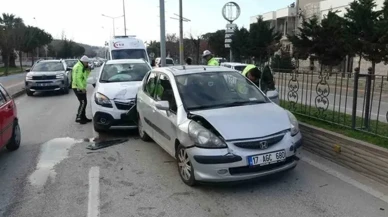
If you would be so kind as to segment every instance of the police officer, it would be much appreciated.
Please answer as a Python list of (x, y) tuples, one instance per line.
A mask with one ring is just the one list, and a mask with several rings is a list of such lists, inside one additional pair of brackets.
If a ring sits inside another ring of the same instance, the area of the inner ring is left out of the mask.
[(269, 90), (274, 90), (275, 86), (273, 76), (270, 68), (268, 64), (264, 67), (264, 71), (262, 73), (256, 66), (252, 64), (250, 64), (245, 67), (242, 73), (242, 75), (247, 77), (249, 79), (264, 92), (266, 93)]
[(203, 53), (203, 55), (202, 55), (205, 60), (206, 60), (207, 64), (207, 65), (212, 66), (219, 66), (219, 65), (218, 61), (214, 58), (212, 54), (209, 50), (205, 50)]
[(261, 72), (255, 65), (251, 64), (248, 64), (244, 69), (242, 73), (242, 75), (246, 77), (254, 83), (259, 87), (260, 86), (260, 82)]
[(81, 124), (85, 124), (92, 121), (92, 120), (87, 118), (85, 113), (87, 102), (87, 96), (86, 91), (87, 83), (87, 79), (91, 71), (88, 64), (89, 64), (90, 60), (87, 56), (84, 55), (73, 67), (72, 72), (72, 89), (73, 89), (78, 100), (80, 104), (78, 109), (76, 118), (76, 122)]

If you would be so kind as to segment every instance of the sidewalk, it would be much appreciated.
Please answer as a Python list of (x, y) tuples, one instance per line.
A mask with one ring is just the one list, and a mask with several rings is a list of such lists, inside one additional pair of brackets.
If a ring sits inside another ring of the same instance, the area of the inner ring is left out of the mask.
[(0, 77), (0, 83), (6, 88), (9, 93), (9, 94), (14, 95), (19, 93), (24, 90), (24, 82), (26, 74), (27, 73), (17, 73), (19, 74), (14, 74)]

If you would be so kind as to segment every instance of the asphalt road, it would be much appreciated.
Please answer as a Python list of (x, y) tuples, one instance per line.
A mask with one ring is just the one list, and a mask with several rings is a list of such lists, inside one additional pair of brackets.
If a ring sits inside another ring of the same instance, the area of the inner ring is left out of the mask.
[(24, 81), (26, 74), (27, 73), (18, 73), (20, 74), (15, 74), (7, 76), (4, 76), (0, 77), (0, 83), (4, 86), (5, 86), (8, 92), (12, 95), (21, 90), (24, 89)]
[[(118, 131), (105, 135), (99, 135), (93, 132), (92, 124), (79, 125), (74, 122), (77, 104), (74, 93), (68, 95), (43, 95), (32, 97), (22, 96), (16, 99), (22, 133), (22, 147), (15, 152), (0, 150), (0, 216), (13, 217), (76, 217), (80, 216), (97, 217), (141, 217), (145, 216), (168, 217), (194, 216), (198, 217), (253, 216), (296, 216), (307, 217), (318, 216), (327, 217), (331, 216), (346, 217), (381, 217), (388, 216), (388, 188), (301, 149), (299, 165), (289, 173), (247, 183), (232, 185), (204, 185), (192, 188), (181, 183), (174, 160), (156, 144), (143, 142), (137, 138), (136, 132), (126, 131)], [(95, 137), (104, 140), (125, 138), (129, 141), (93, 151), (88, 149)], [(89, 87), (89, 95), (93, 87)], [(90, 115), (90, 107), (86, 115)]]

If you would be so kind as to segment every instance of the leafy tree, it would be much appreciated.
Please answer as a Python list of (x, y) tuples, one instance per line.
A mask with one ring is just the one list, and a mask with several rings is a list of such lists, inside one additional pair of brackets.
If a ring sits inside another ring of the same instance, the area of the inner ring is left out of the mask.
[(236, 61), (241, 62), (241, 61), (246, 59), (249, 58), (249, 32), (246, 28), (242, 27), (240, 29), (236, 28), (233, 35), (231, 39), (232, 39), (231, 47), (233, 55)]
[(278, 43), (282, 35), (275, 31), (274, 27), (270, 27), (269, 23), (265, 22), (262, 17), (259, 17), (256, 23), (251, 24), (250, 29), (249, 40), (250, 49), (249, 54), (253, 57), (261, 64), (266, 63), (278, 48)]
[(352, 52), (358, 54), (360, 57), (359, 62), (359, 66), (361, 62), (361, 58), (371, 61), (372, 65), (372, 73), (376, 72), (375, 71), (375, 65), (383, 60), (386, 55), (386, 44), (381, 43), (381, 39), (388, 33), (379, 28), (381, 25), (381, 15), (385, 17), (383, 12), (387, 10), (386, 9), (382, 11), (378, 11), (374, 10), (377, 5), (374, 0), (356, 0), (350, 4), (345, 15), (347, 23), (348, 30), (351, 36), (352, 46)]
[(6, 68), (5, 73), (7, 75), (9, 66), (10, 67), (16, 67), (15, 61), (16, 57), (14, 50), (16, 46), (17, 41), (14, 36), (18, 30), (24, 26), (23, 20), (21, 18), (17, 17), (13, 14), (11, 14), (3, 13), (1, 17), (0, 18), (0, 23), (2, 27), (1, 30), (1, 37), (0, 44), (1, 54)]
[(271, 68), (276, 71), (281, 72), (289, 72), (295, 68), (292, 63), (292, 58), (289, 52), (287, 52), (282, 49), (280, 49), (280, 53), (275, 55), (272, 59), (271, 64)]
[(209, 39), (208, 37), (208, 42), (210, 49), (211, 52), (216, 56), (224, 57), (228, 56), (229, 52), (228, 49), (225, 48), (225, 30), (218, 30), (215, 32), (210, 34)]
[(86, 49), (82, 46), (78, 45), (78, 44), (73, 42), (72, 48), (72, 52), (71, 52), (73, 57), (80, 57), (84, 55), (87, 55), (89, 57), (93, 57), (97, 56), (97, 54), (94, 50), (90, 50), (87, 52), (85, 52)]
[(319, 26), (319, 22), (318, 17), (314, 16), (309, 19), (305, 19), (303, 16), (301, 25), (298, 29), (298, 34), (293, 35), (291, 36), (287, 36), (293, 46), (293, 57), (299, 60), (302, 59), (302, 60), (306, 60), (310, 55), (314, 55), (315, 44), (317, 35), (320, 27)]
[(150, 41), (148, 44), (147, 49), (147, 53), (149, 54), (154, 53), (155, 55), (159, 55), (160, 53), (160, 42), (154, 41)]

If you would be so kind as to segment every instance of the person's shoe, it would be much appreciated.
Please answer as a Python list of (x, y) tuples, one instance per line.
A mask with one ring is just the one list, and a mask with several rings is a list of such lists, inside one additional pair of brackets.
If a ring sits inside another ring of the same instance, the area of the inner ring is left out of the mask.
[(76, 123), (80, 123), (81, 119), (79, 118), (78, 117), (75, 121)]
[(84, 121), (88, 123), (92, 122), (92, 120), (87, 118), (83, 118)]
[(85, 120), (80, 120), (79, 123), (82, 124), (86, 124), (89, 123)]

